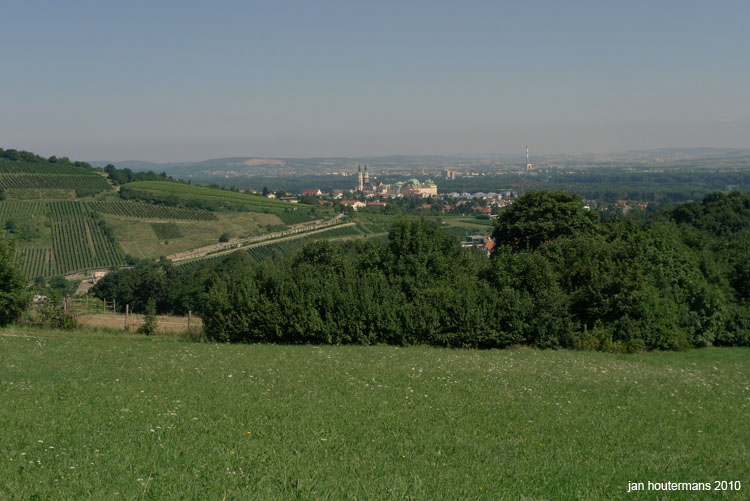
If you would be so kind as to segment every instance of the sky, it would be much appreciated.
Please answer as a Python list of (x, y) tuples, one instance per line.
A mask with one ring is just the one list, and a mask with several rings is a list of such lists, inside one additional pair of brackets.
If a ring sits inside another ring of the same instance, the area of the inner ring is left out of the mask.
[(0, 5), (0, 146), (83, 160), (195, 161), (230, 156), (308, 157), (407, 154), (452, 154), (524, 153), (524, 145), (541, 154), (615, 152), (666, 147), (750, 147), (750, 3), (746, 1), (454, 1), (220, 1), (3, 1)]

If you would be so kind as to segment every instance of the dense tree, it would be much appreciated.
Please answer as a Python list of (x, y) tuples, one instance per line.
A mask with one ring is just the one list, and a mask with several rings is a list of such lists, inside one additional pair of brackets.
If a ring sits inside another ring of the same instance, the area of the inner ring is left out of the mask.
[(0, 326), (4, 326), (11, 322), (15, 321), (29, 306), (31, 298), (31, 294), (26, 288), (26, 282), (14, 257), (14, 252), (15, 248), (13, 243), (6, 240), (0, 233)]
[(506, 245), (516, 250), (526, 250), (535, 249), (544, 243), (564, 235), (571, 235), (581, 233), (593, 233), (597, 229), (599, 221), (598, 213), (584, 209), (584, 202), (579, 195), (542, 190), (530, 193), (520, 198), (508, 209), (499, 214), (493, 233), (493, 239), (500, 245)]
[(582, 208), (580, 199), (557, 193), (529, 194), (501, 216), (499, 246), (490, 260), (477, 251), (461, 249), (455, 239), (427, 220), (401, 218), (394, 223), (387, 238), (347, 242), (312, 242), (294, 256), (258, 264), (242, 251), (190, 273), (167, 263), (141, 263), (133, 269), (110, 274), (95, 289), (96, 293), (142, 309), (153, 298), (159, 311), (201, 311), (207, 335), (212, 339), (233, 342), (356, 344), (386, 343), (488, 348), (522, 344), (548, 348), (560, 347), (612, 351), (637, 351), (647, 349), (676, 349), (714, 345), (750, 345), (750, 270), (750, 228), (732, 214), (742, 210), (750, 195), (711, 196), (680, 211), (666, 211), (646, 217), (609, 217), (602, 221)]

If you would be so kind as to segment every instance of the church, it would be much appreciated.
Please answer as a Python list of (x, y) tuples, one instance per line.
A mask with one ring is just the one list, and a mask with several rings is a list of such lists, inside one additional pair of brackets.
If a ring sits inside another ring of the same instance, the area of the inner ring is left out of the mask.
[(365, 163), (364, 170), (360, 164), (358, 167), (358, 181), (356, 191), (363, 192), (367, 197), (377, 196), (393, 198), (408, 197), (426, 198), (432, 196), (437, 196), (437, 185), (429, 178), (423, 183), (417, 179), (413, 178), (405, 182), (400, 181), (394, 184), (387, 185), (379, 182), (374, 183), (370, 182), (368, 169)]

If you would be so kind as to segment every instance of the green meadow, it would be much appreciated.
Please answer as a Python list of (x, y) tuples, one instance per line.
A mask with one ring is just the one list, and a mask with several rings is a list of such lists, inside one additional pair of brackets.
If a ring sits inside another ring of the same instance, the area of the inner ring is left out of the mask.
[[(11, 328), (0, 331), (0, 499), (163, 499), (290, 499), (402, 499), (589, 499), (643, 497), (627, 493), (628, 482), (741, 482), (741, 491), (712, 493), (728, 499), (750, 498), (750, 348), (720, 348), (630, 355), (526, 349), (474, 351), (413, 347), (231, 345), (183, 342), (175, 339), (90, 331), (60, 332)], [(669, 499), (706, 498), (707, 493), (669, 493)]]

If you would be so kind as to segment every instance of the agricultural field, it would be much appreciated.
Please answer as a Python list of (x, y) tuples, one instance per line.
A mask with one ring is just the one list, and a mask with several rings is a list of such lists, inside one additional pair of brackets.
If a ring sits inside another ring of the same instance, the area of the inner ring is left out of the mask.
[(239, 209), (262, 213), (270, 213), (278, 215), (288, 225), (300, 223), (319, 218), (327, 218), (332, 216), (331, 210), (265, 198), (265, 197), (185, 184), (155, 181), (138, 181), (123, 185), (122, 189), (136, 197), (150, 201), (177, 202), (181, 204), (211, 208), (212, 210)]
[(449, 216), (440, 218), (442, 228), (448, 233), (453, 235), (462, 240), (471, 235), (482, 235), (486, 236), (491, 234), (493, 230), (492, 220), (479, 219), (472, 217), (463, 217)]
[(7, 200), (0, 202), (0, 227), (5, 228), (11, 223), (21, 237), (15, 254), (23, 260), (23, 269), (28, 277), (57, 275), (96, 268), (103, 268), (120, 265), (124, 262), (124, 254), (118, 244), (107, 235), (102, 227), (92, 216), (90, 208), (85, 202), (71, 201), (50, 201), (46, 202)]
[[(263, 234), (271, 229), (286, 228), (278, 214), (251, 212), (223, 212), (218, 214), (205, 210), (151, 205), (137, 202), (116, 200), (92, 201), (64, 200), (8, 200), (0, 201), (0, 231), (4, 230), (9, 221), (18, 233), (16, 254), (23, 259), (23, 269), (29, 277), (65, 274), (96, 268), (105, 268), (123, 264), (127, 254), (140, 258), (153, 258), (215, 243), (224, 232), (237, 237), (244, 237)], [(101, 222), (109, 228), (110, 234), (105, 233)]]
[(228, 201), (234, 204), (260, 209), (282, 209), (295, 207), (303, 209), (311, 207), (267, 198), (261, 196), (241, 193), (187, 184), (156, 181), (138, 181), (123, 185), (123, 187), (144, 192), (163, 197), (173, 196), (182, 200)]
[[(0, 499), (150, 498), (395, 499), (626, 499), (629, 482), (726, 482), (741, 490), (714, 492), (712, 498), (745, 499), (750, 485), (750, 350), (739, 348), (625, 355), (524, 349), (475, 351), (414, 347), (227, 345), (176, 342), (165, 336), (6, 329), (0, 332), (0, 434)], [(707, 493), (671, 492), (669, 499), (704, 498)]]
[(66, 190), (70, 192), (74, 192), (79, 196), (89, 196), (112, 189), (105, 177), (83, 167), (76, 166), (71, 164), (55, 163), (40, 160), (35, 162), (23, 161), (14, 161), (0, 157), (0, 188), (8, 189), (11, 194), (16, 190), (43, 189)]
[(160, 220), (164, 219), (210, 221), (218, 219), (216, 215), (210, 211), (153, 205), (135, 202), (117, 201), (97, 201), (88, 203), (93, 210), (103, 214), (124, 217), (143, 219), (156, 219)]

